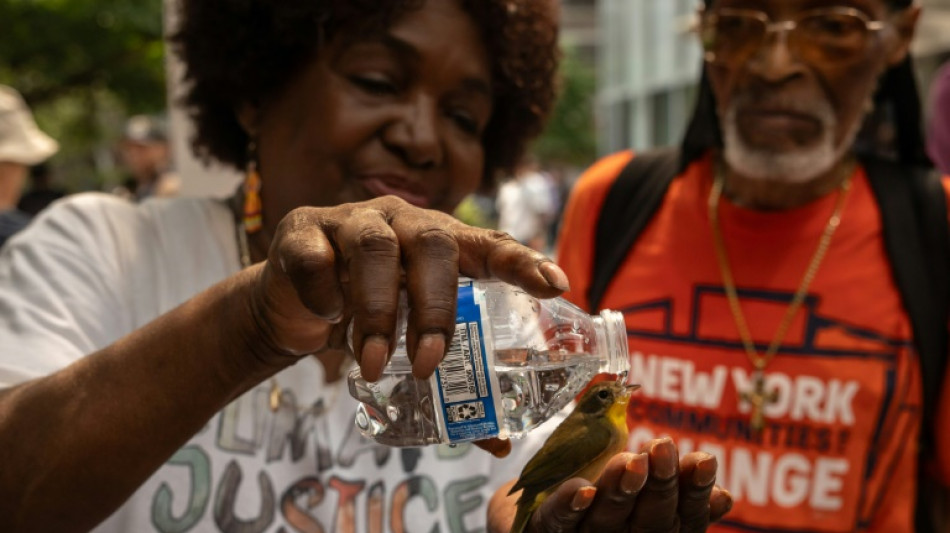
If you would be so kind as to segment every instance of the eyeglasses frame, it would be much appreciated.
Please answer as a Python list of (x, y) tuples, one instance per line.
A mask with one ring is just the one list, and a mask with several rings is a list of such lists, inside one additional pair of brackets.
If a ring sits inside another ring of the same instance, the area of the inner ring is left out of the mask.
[[(765, 25), (766, 30), (757, 48), (757, 52), (768, 39), (771, 33), (779, 33), (783, 45), (788, 46), (788, 35), (797, 28), (801, 21), (817, 12), (830, 12), (853, 16), (861, 20), (870, 33), (875, 34), (885, 29), (887, 25), (886, 21), (870, 19), (865, 13), (858, 9), (846, 6), (831, 6), (808, 9), (799, 13), (793, 18), (775, 21), (766, 13), (760, 10), (741, 8), (717, 8), (708, 12), (702, 8), (698, 11), (698, 19), (694, 28), (701, 39), (708, 21), (722, 13), (751, 15)], [(717, 63), (714, 52), (707, 50), (704, 42), (704, 60), (709, 63)]]

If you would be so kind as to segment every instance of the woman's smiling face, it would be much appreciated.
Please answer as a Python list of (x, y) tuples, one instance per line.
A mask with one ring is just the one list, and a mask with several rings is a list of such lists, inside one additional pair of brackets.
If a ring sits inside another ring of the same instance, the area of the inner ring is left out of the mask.
[(300, 206), (329, 206), (391, 194), (422, 207), (450, 211), (482, 182), (484, 167), (483, 133), (493, 112), (491, 65), (477, 25), (455, 0), (429, 0), (419, 9), (407, 12), (382, 34), (347, 40), (337, 37), (330, 41), (288, 86), (258, 108), (242, 110), (242, 120), (257, 137), (259, 162), (262, 176), (265, 225), (275, 225), (288, 211)]

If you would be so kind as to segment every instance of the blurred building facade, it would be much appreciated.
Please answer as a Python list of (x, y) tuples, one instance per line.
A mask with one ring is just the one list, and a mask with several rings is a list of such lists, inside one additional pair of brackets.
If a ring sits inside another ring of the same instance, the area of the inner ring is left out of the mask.
[(599, 30), (598, 9), (598, 0), (561, 0), (561, 30), (560, 39), (563, 46), (572, 50), (578, 58), (591, 67), (595, 67), (598, 57), (598, 50), (601, 44), (601, 34)]
[[(599, 86), (597, 103), (598, 121), (598, 149), (603, 154), (627, 148), (643, 149), (678, 143), (693, 108), (696, 86), (701, 68), (701, 48), (695, 34), (691, 30), (699, 0), (597, 0), (596, 7), (599, 30), (598, 69)], [(921, 89), (924, 93), (936, 68), (950, 56), (950, 0), (920, 0), (924, 9), (914, 47)]]

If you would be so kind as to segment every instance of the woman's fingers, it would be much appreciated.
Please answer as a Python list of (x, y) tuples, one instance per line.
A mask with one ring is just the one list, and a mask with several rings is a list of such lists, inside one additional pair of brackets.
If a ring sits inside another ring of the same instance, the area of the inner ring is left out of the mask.
[(277, 351), (298, 356), (307, 354), (324, 347), (332, 330), (332, 325), (342, 314), (344, 298), (342, 288), (335, 273), (335, 257), (333, 249), (319, 222), (301, 209), (285, 217), (272, 244), (267, 262), (263, 266), (256, 292), (254, 313), (264, 339)]
[(460, 226), (456, 234), (460, 250), (459, 265), (461, 274), (475, 278), (487, 278), (494, 277), (511, 284), (519, 286), (535, 297), (548, 298), (558, 296), (569, 288), (567, 277), (559, 267), (543, 254), (520, 244), (507, 234), (501, 232)]
[(393, 217), (392, 227), (399, 240), (406, 277), (406, 287), (410, 305), (406, 342), (408, 354), (413, 363), (413, 373), (420, 378), (426, 378), (432, 374), (445, 355), (446, 349), (455, 334), (456, 322), (456, 299), (458, 291), (458, 270), (459, 246), (452, 231), (452, 226), (432, 216), (424, 217), (417, 216), (418, 210), (406, 210)]
[(401, 258), (400, 241), (383, 212), (368, 209), (355, 212), (341, 223), (335, 234), (335, 239), (349, 276), (349, 307), (352, 313), (353, 332), (352, 336), (354, 353), (364, 378), (372, 382), (379, 378), (395, 345), (394, 336), (399, 299)]
[[(568, 288), (565, 273), (545, 256), (520, 244), (504, 233), (466, 226), (445, 213), (419, 209), (391, 196), (360, 203), (326, 208), (301, 208), (288, 215), (280, 225), (269, 255), (271, 274), (286, 276), (288, 282), (262, 297), (274, 304), (271, 314), (276, 322), (294, 323), (288, 331), (280, 330), (294, 350), (322, 348), (313, 333), (320, 329), (319, 339), (326, 343), (324, 327), (313, 328), (312, 320), (334, 324), (346, 316), (352, 316), (352, 346), (364, 377), (372, 382), (379, 378), (396, 344), (395, 333), (401, 285), (404, 280), (409, 307), (406, 341), (415, 377), (426, 378), (435, 371), (455, 333), (458, 275), (480, 278), (494, 277), (518, 286), (538, 297), (555, 297)], [(297, 300), (283, 293), (296, 293)]]
[(338, 321), (344, 313), (344, 298), (343, 289), (337, 275), (337, 259), (335, 250), (324, 232), (323, 222), (316, 212), (300, 209), (287, 215), (281, 224), (270, 252), (270, 258), (277, 268), (288, 276), (296, 291), (302, 304), (318, 318), (332, 322)]

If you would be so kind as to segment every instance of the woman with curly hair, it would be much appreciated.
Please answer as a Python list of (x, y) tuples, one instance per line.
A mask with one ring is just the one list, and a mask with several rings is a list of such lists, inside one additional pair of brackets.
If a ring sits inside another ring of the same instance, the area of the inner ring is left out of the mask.
[[(430, 531), (454, 531), (485, 527), (485, 501), (519, 470), (541, 432), (521, 444), (504, 461), (469, 448), (391, 449), (363, 440), (352, 424), (356, 407), (341, 377), (354, 358), (366, 379), (377, 379), (393, 351), (399, 289), (405, 288), (410, 304), (407, 343), (416, 377), (429, 377), (442, 358), (454, 327), (457, 276), (498, 277), (542, 298), (556, 296), (568, 287), (563, 272), (549, 260), (500, 233), (468, 227), (447, 215), (465, 195), (515, 164), (553, 106), (558, 12), (551, 0), (488, 0), (354, 1), (184, 0), (175, 44), (187, 67), (188, 103), (197, 128), (194, 145), (198, 153), (247, 170), (247, 181), (230, 202), (205, 199), (154, 200), (137, 205), (104, 195), (76, 195), (59, 204), (8, 245), (0, 259), (0, 387), (0, 531)], [(647, 456), (621, 455), (595, 487), (582, 479), (565, 485), (538, 511), (533, 527), (577, 525), (590, 508), (621, 519), (707, 512), (710, 487), (690, 480), (682, 488), (688, 503), (677, 509), (679, 460), (659, 452), (647, 470)], [(505, 528), (511, 508), (502, 504), (487, 518), (494, 527)], [(506, 442), (488, 441), (481, 445), (500, 457), (510, 449)], [(686, 456), (682, 480), (694, 468)], [(352, 325), (352, 350), (344, 342)]]

